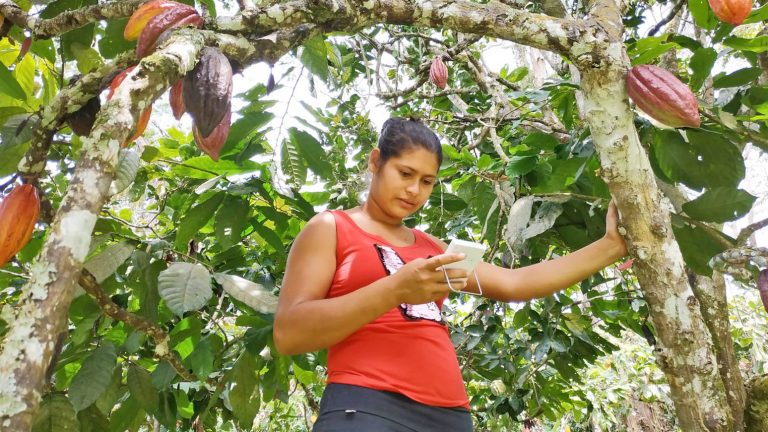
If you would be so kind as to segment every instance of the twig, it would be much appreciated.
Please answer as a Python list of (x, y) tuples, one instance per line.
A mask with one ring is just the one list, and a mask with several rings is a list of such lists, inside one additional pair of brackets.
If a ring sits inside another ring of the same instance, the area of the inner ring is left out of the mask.
[(667, 16), (666, 16), (660, 21), (648, 32), (647, 36), (654, 36), (659, 30), (673, 19), (679, 12), (686, 3), (686, 0), (679, 0), (672, 9)]
[(754, 232), (759, 230), (767, 226), (768, 226), (768, 218), (759, 221), (751, 224), (741, 230), (737, 238), (736, 243), (737, 245), (741, 245), (746, 242), (746, 241)]
[(125, 323), (136, 330), (141, 331), (153, 338), (156, 347), (155, 352), (158, 357), (168, 362), (185, 381), (197, 381), (196, 377), (184, 367), (181, 361), (168, 345), (169, 341), (169, 337), (167, 333), (157, 325), (146, 318), (127, 311), (113, 302), (101, 288), (95, 278), (87, 269), (83, 269), (78, 282), (83, 288), (97, 303), (104, 312), (107, 315), (114, 319)]

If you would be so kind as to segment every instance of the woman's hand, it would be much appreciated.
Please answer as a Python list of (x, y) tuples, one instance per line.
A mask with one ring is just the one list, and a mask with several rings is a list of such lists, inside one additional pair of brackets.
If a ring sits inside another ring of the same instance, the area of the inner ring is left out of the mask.
[(606, 217), (606, 230), (604, 238), (615, 244), (620, 248), (621, 256), (624, 256), (628, 254), (626, 243), (623, 237), (618, 230), (618, 225), (619, 219), (618, 210), (615, 201), (611, 198)]
[(441, 254), (427, 259), (419, 258), (408, 263), (391, 276), (396, 280), (398, 303), (423, 304), (438, 300), (447, 296), (450, 290), (446, 277), (446, 273), (454, 290), (462, 290), (467, 286), (468, 272), (462, 269), (441, 269), (442, 266), (464, 259), (464, 254)]

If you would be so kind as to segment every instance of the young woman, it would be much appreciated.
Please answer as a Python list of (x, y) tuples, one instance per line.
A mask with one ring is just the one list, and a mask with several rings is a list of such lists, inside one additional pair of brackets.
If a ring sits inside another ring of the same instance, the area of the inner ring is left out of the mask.
[(328, 348), (328, 383), (321, 402), (321, 411), (313, 430), (317, 432), (338, 431), (464, 432), (473, 430), (469, 406), (456, 354), (439, 311), (450, 290), (446, 275), (453, 289), (479, 293), (478, 280), (485, 297), (501, 301), (524, 301), (547, 296), (582, 280), (626, 254), (626, 245), (617, 231), (617, 212), (613, 203), (609, 207), (605, 237), (567, 256), (512, 270), (481, 262), (475, 269), (477, 279), (461, 269), (442, 270), (442, 266), (463, 259), (462, 255), (444, 253), (447, 244), (421, 231), (404, 227), (402, 220), (417, 211), (426, 202), (434, 186), (442, 159), (440, 140), (430, 129), (416, 121), (395, 118), (385, 121), (377, 148), (371, 152), (368, 166), (373, 175), (367, 200), (359, 208), (321, 212), (309, 221), (297, 237), (290, 251), (274, 323), (274, 339), (277, 349), (285, 356)]

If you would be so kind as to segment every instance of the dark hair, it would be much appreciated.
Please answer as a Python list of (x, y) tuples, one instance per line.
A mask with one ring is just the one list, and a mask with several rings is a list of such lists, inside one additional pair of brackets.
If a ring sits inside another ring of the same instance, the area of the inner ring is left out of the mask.
[(400, 118), (394, 117), (384, 121), (378, 143), (378, 148), (380, 151), (380, 160), (383, 165), (389, 158), (398, 156), (405, 150), (417, 147), (421, 147), (435, 154), (438, 159), (438, 166), (442, 164), (442, 148), (438, 136), (430, 129), (415, 118)]

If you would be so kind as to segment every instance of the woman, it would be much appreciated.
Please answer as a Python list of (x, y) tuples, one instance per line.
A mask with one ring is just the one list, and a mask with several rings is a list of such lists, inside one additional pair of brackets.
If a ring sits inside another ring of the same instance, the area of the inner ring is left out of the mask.
[(502, 301), (524, 301), (550, 295), (585, 278), (626, 254), (626, 245), (617, 231), (617, 212), (612, 202), (609, 207), (605, 237), (565, 257), (513, 270), (481, 262), (475, 269), (477, 278), (460, 269), (443, 270), (442, 266), (463, 259), (460, 254), (444, 254), (447, 244), (423, 232), (405, 227), (401, 221), (418, 210), (427, 200), (435, 184), (442, 156), (439, 139), (432, 131), (417, 121), (394, 118), (385, 121), (377, 147), (370, 155), (368, 167), (373, 174), (368, 197), (360, 208), (322, 212), (311, 219), (297, 237), (289, 254), (274, 325), (274, 340), (279, 353), (290, 355), (328, 348), (328, 383), (321, 402), (321, 411), (313, 431), (420, 431), (461, 432), (473, 430), (468, 401), (456, 355), (439, 311), (451, 288), (479, 293), (478, 281), (485, 297)]

